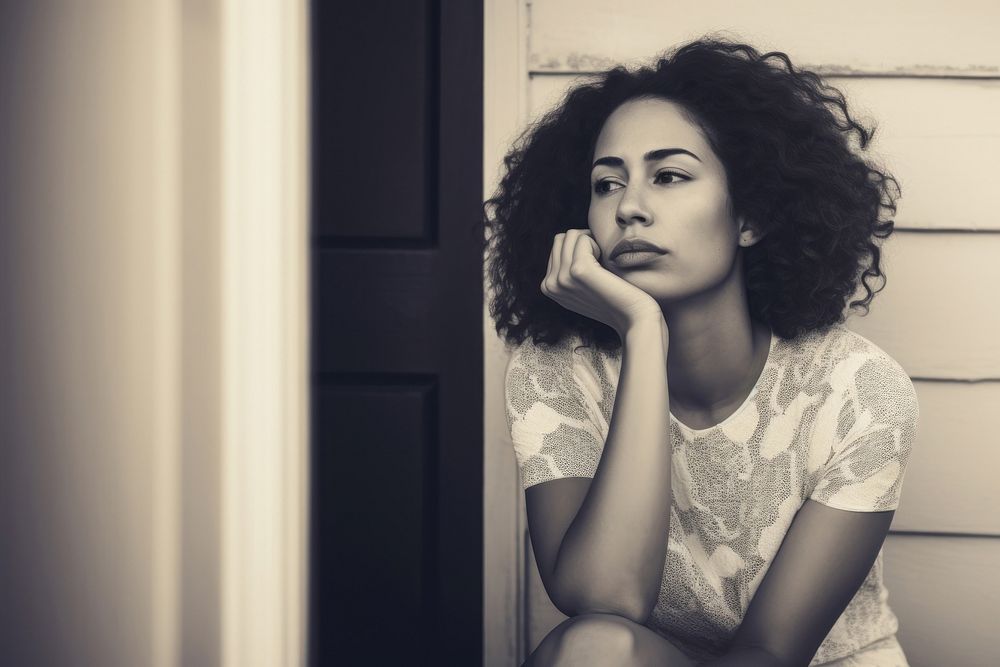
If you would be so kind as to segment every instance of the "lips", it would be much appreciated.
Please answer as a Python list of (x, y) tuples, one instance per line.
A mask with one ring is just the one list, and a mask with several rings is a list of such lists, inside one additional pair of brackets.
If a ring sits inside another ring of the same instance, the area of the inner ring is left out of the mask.
[(619, 255), (626, 252), (654, 252), (660, 254), (666, 253), (666, 250), (646, 240), (637, 238), (625, 239), (619, 242), (613, 249), (608, 259), (613, 260)]

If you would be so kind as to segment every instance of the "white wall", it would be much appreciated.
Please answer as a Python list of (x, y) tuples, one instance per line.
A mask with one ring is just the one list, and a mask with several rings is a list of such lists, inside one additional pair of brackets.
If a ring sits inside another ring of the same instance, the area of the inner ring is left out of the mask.
[[(919, 438), (908, 471), (902, 501), (886, 544), (885, 574), (893, 608), (900, 617), (899, 637), (914, 666), (1000, 664), (1000, 649), (987, 633), (1000, 607), (1000, 513), (1000, 488), (993, 472), (1000, 467), (1000, 424), (993, 424), (1000, 395), (1000, 300), (993, 291), (1000, 280), (1000, 125), (1000, 6), (992, 2), (937, 2), (735, 3), (714, 0), (697, 3), (579, 0), (495, 1), (486, 6), (518, 6), (523, 21), (485, 26), (514, 53), (523, 52), (524, 68), (515, 67), (517, 82), (497, 78), (495, 97), (524, 99), (517, 125), (505, 120), (506, 136), (555, 103), (575, 78), (620, 62), (637, 62), (682, 41), (712, 31), (727, 30), (761, 48), (786, 51), (796, 64), (819, 70), (846, 92), (853, 107), (880, 124), (874, 148), (903, 185), (896, 232), (884, 249), (888, 286), (874, 299), (868, 318), (851, 317), (848, 325), (886, 349), (913, 377), (922, 407)], [(523, 577), (522, 587), (494, 585), (494, 590), (519, 591), (527, 607), (513, 630), (497, 615), (487, 617), (487, 639), (496, 652), (514, 642), (521, 656), (563, 617), (547, 600), (526, 544), (522, 494), (507, 488), (514, 459), (503, 419), (502, 372), (507, 358), (488, 322), (487, 347), (487, 498), (517, 517), (488, 523), (487, 567), (491, 550), (527, 555), (527, 563), (497, 562), (489, 577)], [(496, 174), (499, 149), (487, 143), (486, 175)], [(506, 664), (495, 655), (487, 655), (487, 664)]]

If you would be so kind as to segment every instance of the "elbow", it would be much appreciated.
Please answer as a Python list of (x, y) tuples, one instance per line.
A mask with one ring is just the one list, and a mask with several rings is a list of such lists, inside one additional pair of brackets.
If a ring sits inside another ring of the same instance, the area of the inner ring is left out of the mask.
[(642, 582), (636, 577), (622, 573), (617, 576), (604, 570), (598, 572), (591, 568), (581, 570), (562, 567), (555, 570), (547, 580), (546, 589), (552, 602), (565, 615), (571, 617), (591, 613), (613, 614), (644, 625), (649, 618), (658, 600), (662, 579), (658, 576), (655, 581)]
[(564, 614), (569, 617), (592, 613), (613, 614), (627, 619), (641, 625), (646, 623), (656, 603), (656, 598), (645, 595), (623, 595), (620, 590), (614, 594), (607, 593), (603, 594), (596, 591), (577, 591), (576, 594), (563, 595), (552, 599), (556, 607)]

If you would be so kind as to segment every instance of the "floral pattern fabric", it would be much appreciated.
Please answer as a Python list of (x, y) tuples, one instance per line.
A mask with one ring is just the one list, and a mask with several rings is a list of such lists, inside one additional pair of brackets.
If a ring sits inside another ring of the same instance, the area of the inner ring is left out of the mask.
[[(658, 601), (647, 624), (698, 661), (724, 654), (797, 511), (807, 499), (849, 511), (883, 511), (898, 508), (904, 473), (915, 436), (919, 410), (912, 382), (900, 365), (872, 342), (839, 324), (788, 340), (772, 336), (767, 362), (746, 400), (730, 417), (707, 429), (692, 429), (671, 416), (672, 494), (668, 548)], [(593, 477), (599, 464), (615, 400), (621, 355), (583, 346), (578, 338), (570, 338), (555, 346), (525, 342), (514, 350), (507, 366), (505, 382), (506, 413), (523, 488), (561, 477)], [(898, 627), (882, 577), (883, 555), (881, 550), (868, 575), (815, 654), (811, 666), (852, 658), (865, 661), (866, 647), (897, 651), (896, 664), (907, 664), (894, 638)], [(878, 662), (855, 662), (850, 665), (883, 664)]]

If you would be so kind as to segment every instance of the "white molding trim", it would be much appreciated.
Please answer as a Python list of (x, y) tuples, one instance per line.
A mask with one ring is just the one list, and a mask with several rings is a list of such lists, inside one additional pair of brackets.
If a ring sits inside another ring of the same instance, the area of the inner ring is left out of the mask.
[[(524, 619), (523, 496), (518, 480), (503, 407), (503, 373), (507, 357), (502, 341), (497, 337), (488, 309), (488, 304), (484, 304), (484, 589), (484, 647), (483, 664), (488, 667), (521, 664), (525, 655)], [(497, 186), (504, 154), (526, 121), (528, 109), (528, 2), (524, 0), (484, 0), (484, 94), (483, 199), (489, 197)]]
[(224, 0), (222, 9), (223, 205), (222, 242), (223, 264), (222, 619), (222, 664), (227, 667), (306, 664), (308, 533), (308, 164), (308, 4), (302, 0)]

